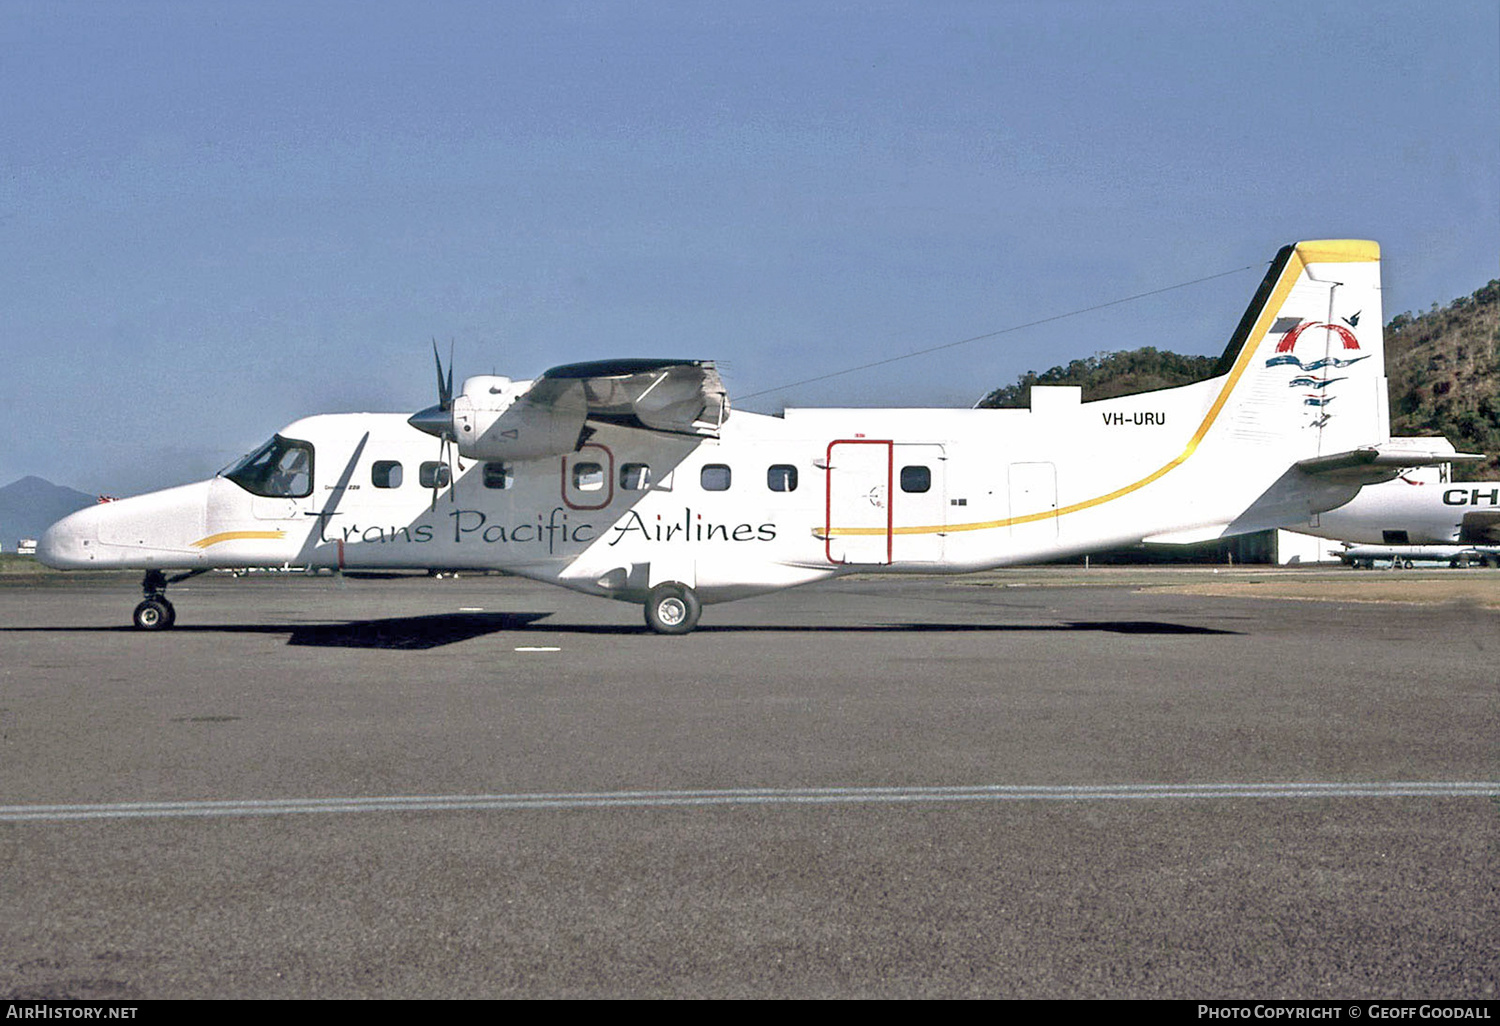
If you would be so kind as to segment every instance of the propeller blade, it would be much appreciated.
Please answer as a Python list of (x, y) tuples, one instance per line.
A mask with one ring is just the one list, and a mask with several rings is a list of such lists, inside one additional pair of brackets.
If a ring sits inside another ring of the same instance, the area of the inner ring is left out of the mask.
[(446, 408), (451, 408), (453, 397), (454, 344), (453, 340), (450, 338), (450, 359), (446, 383), (441, 394), (441, 400)]
[(447, 376), (445, 380), (439, 352), (434, 338), (432, 342), (437, 378), (437, 383), (439, 398), (439, 407), (444, 410), (450, 409), (452, 401), (452, 359), (450, 347), (450, 364)]
[(439, 491), (446, 484), (449, 488), (450, 502), (455, 502), (452, 444), (456, 439), (453, 409), (453, 352), (454, 344), (450, 339), (450, 363), (445, 377), (436, 341), (433, 337), (432, 342), (439, 394), (439, 404), (425, 409), (408, 418), (408, 423), (419, 430), (439, 438), (439, 467), (447, 472), (435, 474), (433, 483), (431, 509), (435, 512)]
[(456, 502), (452, 464), (452, 440), (450, 435), (444, 434), (440, 436), (438, 467), (433, 476), (431, 510), (435, 511), (440, 490), (444, 487), (449, 487), (450, 502)]
[(450, 345), (450, 364), (445, 377), (435, 337), (432, 341), (439, 397), (439, 404), (424, 409), (408, 418), (408, 423), (419, 430), (443, 439), (451, 439), (456, 436), (453, 420), (453, 394), (452, 390), (453, 370), (452, 349)]
[[(443, 439), (443, 464), (449, 472), (449, 505), (458, 502), (458, 478), (453, 477), (453, 443), (447, 438)], [(452, 362), (449, 367), (452, 368)]]

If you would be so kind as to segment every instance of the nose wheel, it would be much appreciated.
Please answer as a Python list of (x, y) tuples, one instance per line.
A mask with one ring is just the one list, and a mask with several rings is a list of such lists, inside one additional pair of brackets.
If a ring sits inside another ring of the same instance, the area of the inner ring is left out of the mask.
[(134, 610), (133, 621), (136, 627), (145, 630), (160, 630), (172, 627), (175, 622), (175, 609), (170, 602), (163, 597), (151, 597), (142, 601)]
[(175, 609), (165, 596), (167, 586), (204, 572), (200, 570), (188, 571), (169, 578), (160, 570), (151, 570), (146, 572), (141, 585), (145, 598), (135, 608), (132, 619), (135, 627), (144, 630), (164, 630), (174, 626), (176, 618)]

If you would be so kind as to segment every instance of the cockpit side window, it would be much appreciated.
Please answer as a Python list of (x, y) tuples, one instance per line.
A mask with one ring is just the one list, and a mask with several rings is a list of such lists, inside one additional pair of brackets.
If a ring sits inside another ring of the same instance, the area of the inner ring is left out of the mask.
[(314, 448), (311, 443), (277, 435), (221, 474), (255, 495), (279, 498), (299, 498), (308, 496), (312, 492)]

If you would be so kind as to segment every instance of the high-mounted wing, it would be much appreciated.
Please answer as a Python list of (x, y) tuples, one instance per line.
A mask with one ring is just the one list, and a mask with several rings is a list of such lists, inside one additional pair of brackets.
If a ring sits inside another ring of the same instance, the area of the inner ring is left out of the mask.
[(628, 359), (570, 364), (548, 369), (537, 382), (537, 386), (581, 382), (589, 419), (685, 435), (715, 437), (730, 411), (727, 393), (712, 361)]
[(712, 362), (662, 359), (624, 359), (564, 365), (552, 368), (533, 381), (517, 381), (497, 376), (474, 376), (464, 381), (462, 393), (451, 400), (450, 408), (434, 407), (412, 416), (410, 424), (439, 438), (445, 433), (455, 440), (462, 457), (482, 460), (533, 459), (570, 453), (580, 446), (589, 420), (678, 435), (715, 438), (729, 414), (728, 396)]

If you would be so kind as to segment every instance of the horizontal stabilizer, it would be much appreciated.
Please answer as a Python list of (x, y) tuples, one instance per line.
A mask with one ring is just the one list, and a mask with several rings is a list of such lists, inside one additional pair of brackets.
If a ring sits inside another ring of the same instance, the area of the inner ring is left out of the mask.
[(1367, 447), (1300, 460), (1296, 465), (1301, 471), (1312, 475), (1331, 478), (1352, 483), (1370, 484), (1393, 479), (1404, 469), (1458, 462), (1484, 461), (1486, 456), (1431, 448), (1411, 448), (1389, 445)]
[(1147, 544), (1176, 545), (1196, 544), (1220, 539), (1230, 526), (1226, 523), (1170, 532), (1166, 532), (1145, 537), (1141, 540)]

